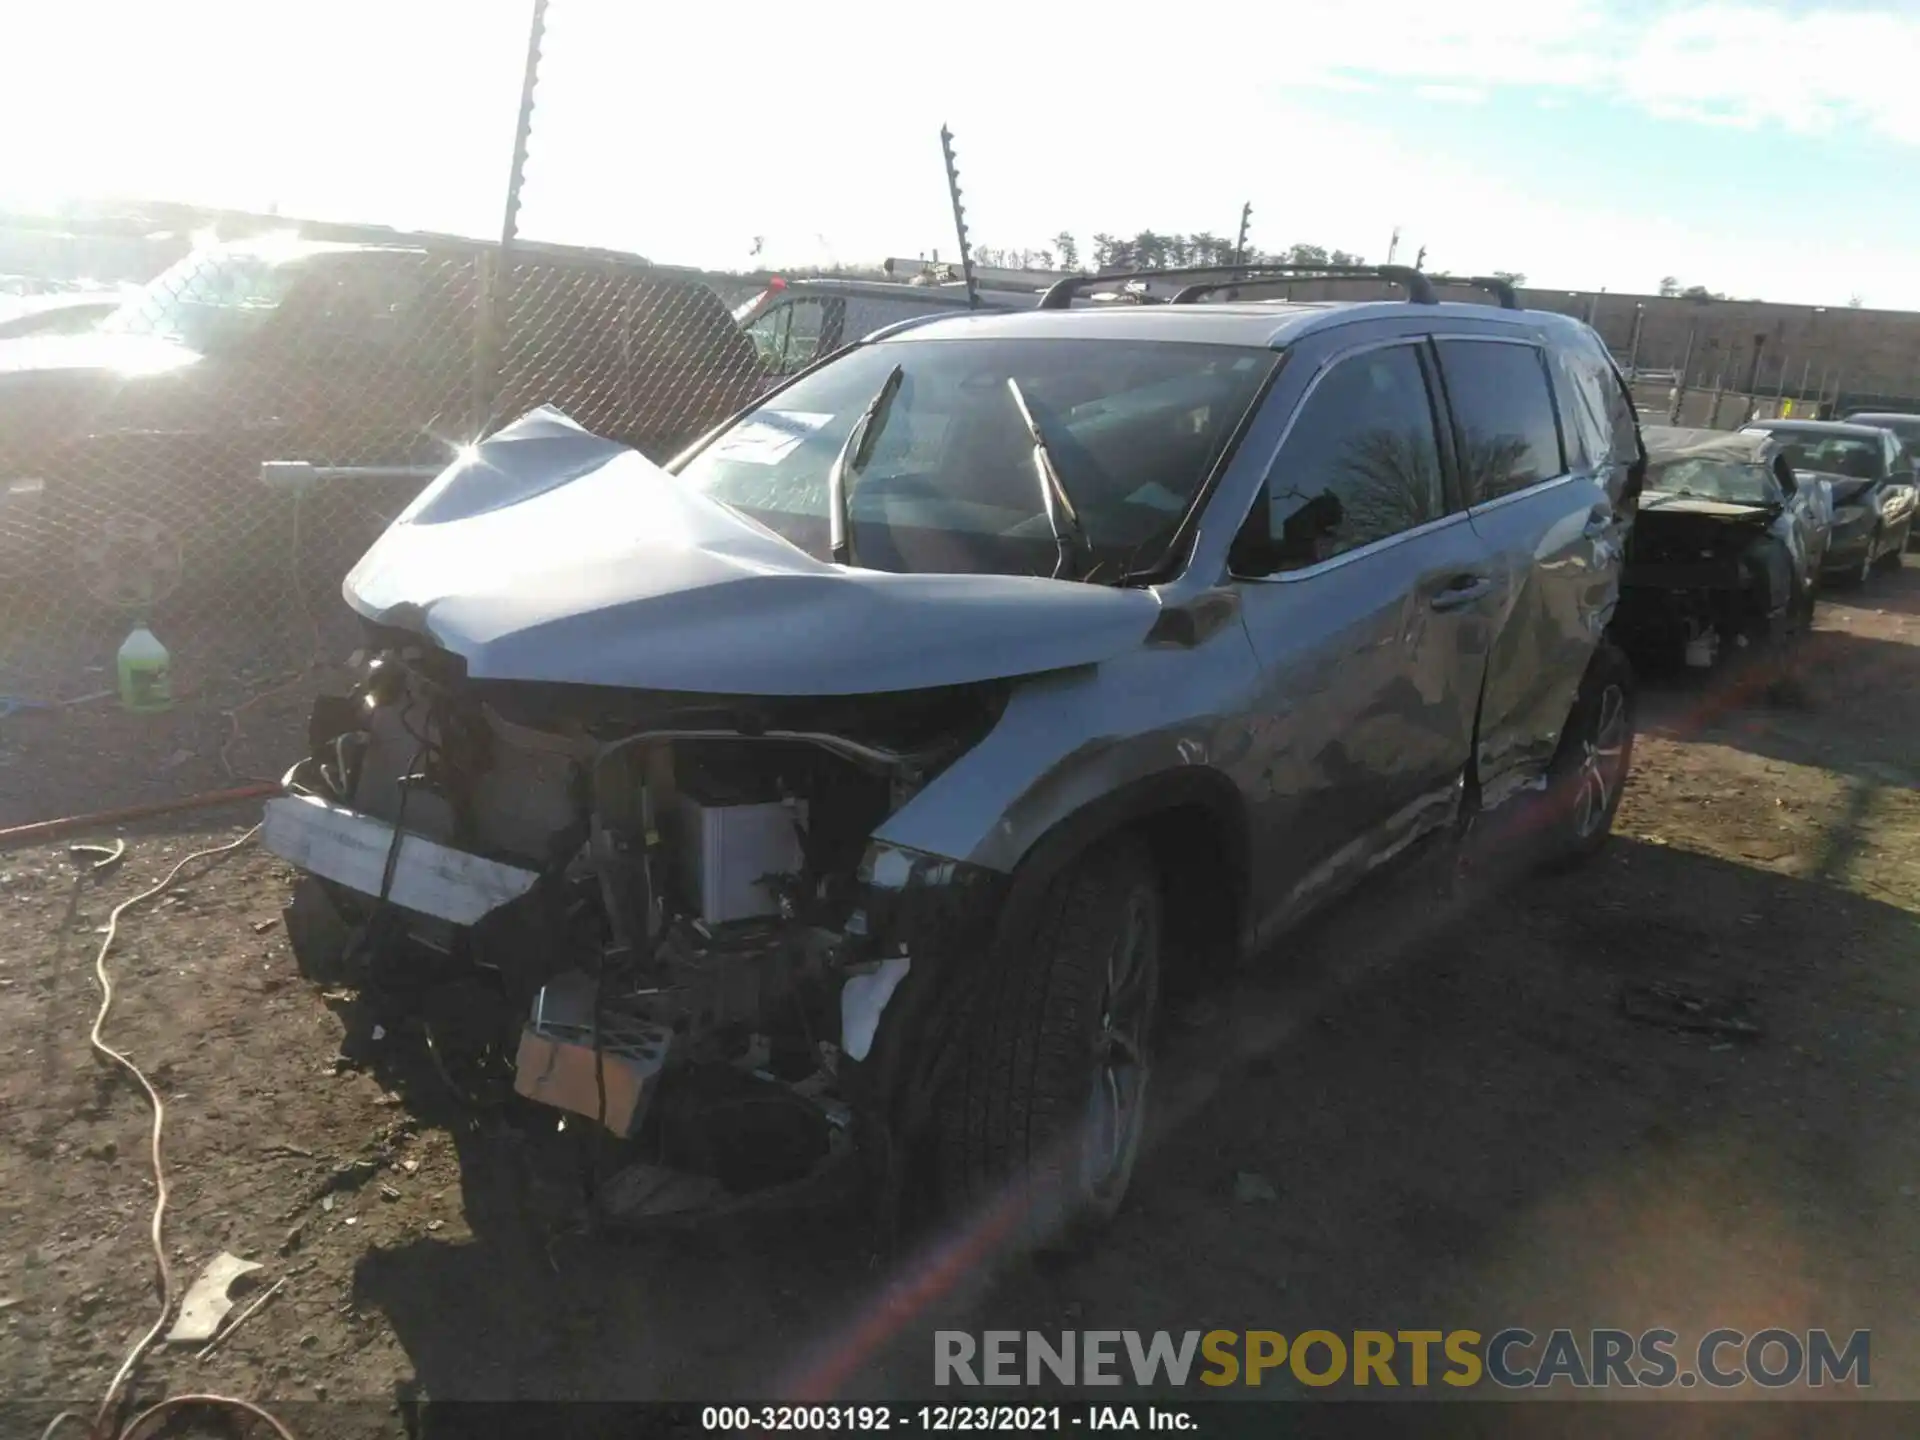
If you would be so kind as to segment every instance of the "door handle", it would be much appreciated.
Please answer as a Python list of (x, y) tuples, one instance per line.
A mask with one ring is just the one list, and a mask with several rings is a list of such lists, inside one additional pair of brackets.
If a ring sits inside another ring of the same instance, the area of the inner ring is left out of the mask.
[(1452, 578), (1429, 598), (1429, 605), (1434, 611), (1443, 612), (1464, 608), (1485, 597), (1494, 587), (1490, 576), (1471, 574), (1462, 574)]

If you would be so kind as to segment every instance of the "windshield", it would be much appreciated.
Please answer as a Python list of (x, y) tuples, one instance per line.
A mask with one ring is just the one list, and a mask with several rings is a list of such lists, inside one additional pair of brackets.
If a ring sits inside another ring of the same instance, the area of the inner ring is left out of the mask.
[(1759, 465), (1723, 460), (1693, 458), (1665, 462), (1653, 461), (1645, 487), (1647, 491), (1740, 504), (1775, 504), (1779, 502), (1778, 485), (1767, 469)]
[(1863, 414), (1849, 417), (1847, 422), (1873, 426), (1891, 431), (1909, 445), (1920, 441), (1920, 417), (1903, 415), (1887, 415)]
[(104, 331), (167, 338), (205, 353), (226, 347), (256, 329), (281, 303), (297, 272), (291, 256), (234, 249), (194, 251), (163, 271), (99, 324)]
[(864, 460), (846, 486), (850, 536), (858, 565), (902, 572), (1053, 574), (1059, 556), (1032, 437), (1007, 384), (1012, 378), (1029, 406), (1086, 537), (1082, 577), (1112, 581), (1159, 559), (1279, 357), (1268, 350), (1159, 341), (1120, 343), (1057, 339), (923, 340), (864, 346), (806, 376), (736, 423), (682, 467), (681, 477), (707, 495), (759, 521), (818, 558), (829, 558), (829, 474), (854, 424), (898, 365), (899, 387), (863, 444)]
[(1775, 436), (1782, 445), (1790, 466), (1796, 471), (1812, 471), (1859, 479), (1876, 479), (1880, 476), (1884, 453), (1882, 441), (1872, 438), (1799, 432), (1774, 431)]

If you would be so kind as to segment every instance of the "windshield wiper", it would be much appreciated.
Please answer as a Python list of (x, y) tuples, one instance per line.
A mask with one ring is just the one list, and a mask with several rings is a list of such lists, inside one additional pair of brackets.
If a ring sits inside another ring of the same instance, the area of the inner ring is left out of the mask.
[(1079, 578), (1079, 559), (1089, 551), (1085, 532), (1050, 449), (1017, 380), (1009, 375), (1006, 384), (1032, 440), (1036, 472), (1040, 481), (1044, 511), (1053, 533), (1058, 551), (1054, 578)]
[(851, 429), (828, 474), (830, 553), (834, 563), (850, 566), (855, 564), (849, 508), (848, 484), (870, 457), (891, 403), (904, 377), (903, 368), (897, 363), (888, 373), (882, 384)]

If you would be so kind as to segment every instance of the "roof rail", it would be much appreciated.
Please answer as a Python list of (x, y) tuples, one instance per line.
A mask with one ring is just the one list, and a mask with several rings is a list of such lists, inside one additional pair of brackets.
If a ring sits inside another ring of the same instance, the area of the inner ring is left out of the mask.
[(1409, 266), (1345, 266), (1279, 263), (1236, 264), (1121, 271), (1068, 277), (1050, 287), (1040, 301), (1039, 309), (1069, 308), (1077, 294), (1091, 285), (1119, 282), (1208, 276), (1204, 281), (1186, 287), (1173, 296), (1173, 303), (1188, 303), (1211, 291), (1268, 278), (1371, 278), (1404, 285), (1413, 303), (1428, 304), (1438, 303), (1427, 276)]
[(1512, 283), (1499, 277), (1479, 276), (1459, 276), (1435, 274), (1428, 277), (1433, 285), (1451, 285), (1479, 289), (1494, 296), (1502, 309), (1519, 310), (1524, 308)]

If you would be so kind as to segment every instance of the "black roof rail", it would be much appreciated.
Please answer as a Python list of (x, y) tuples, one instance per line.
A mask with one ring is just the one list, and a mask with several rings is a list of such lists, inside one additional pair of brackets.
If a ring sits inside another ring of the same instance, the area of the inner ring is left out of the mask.
[(1067, 277), (1051, 286), (1040, 300), (1039, 309), (1069, 308), (1075, 296), (1091, 285), (1190, 277), (1210, 277), (1208, 281), (1186, 287), (1173, 297), (1172, 303), (1189, 303), (1207, 292), (1265, 278), (1373, 278), (1403, 285), (1413, 303), (1429, 304), (1438, 303), (1426, 276), (1412, 267), (1388, 265), (1374, 266), (1345, 266), (1266, 262), (1104, 272), (1093, 275)]
[(1502, 309), (1519, 310), (1525, 308), (1520, 302), (1515, 286), (1510, 282), (1499, 277), (1479, 276), (1458, 276), (1435, 274), (1428, 277), (1433, 285), (1451, 285), (1479, 289), (1494, 296)]

